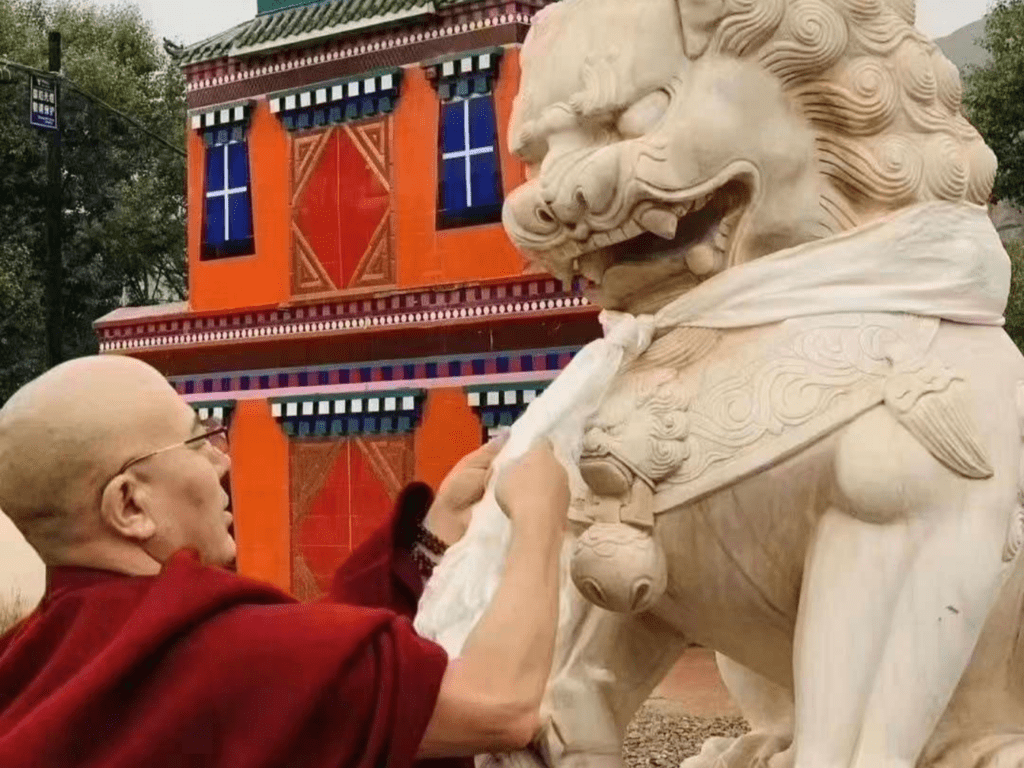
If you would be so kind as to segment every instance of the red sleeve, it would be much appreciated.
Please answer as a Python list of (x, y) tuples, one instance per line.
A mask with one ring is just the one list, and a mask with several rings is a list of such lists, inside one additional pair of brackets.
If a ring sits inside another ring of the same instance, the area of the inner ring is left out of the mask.
[[(188, 719), (194, 723), (211, 722), (219, 725), (218, 751), (232, 752), (231, 765), (281, 764), (317, 768), (351, 768), (386, 765), (390, 768), (410, 768), (435, 707), (448, 658), (442, 648), (417, 636), (408, 620), (383, 611), (320, 604), (316, 605), (255, 607), (218, 621), (196, 641), (195, 653), (185, 653), (180, 660), (182, 676), (205, 683), (204, 695), (183, 697), (182, 702), (197, 710)], [(174, 679), (174, 671), (168, 668), (168, 679)], [(198, 665), (209, 671), (198, 675)]]
[(433, 491), (423, 483), (413, 483), (404, 489), (397, 500), (392, 517), (351, 554), (335, 573), (330, 594), (327, 599), (332, 602), (371, 607), (383, 607), (410, 618), (414, 616), (423, 585), (417, 568), (411, 557), (416, 531), (433, 501)]
[(448, 658), (442, 648), (416, 635), (409, 620), (390, 611), (329, 604), (300, 604), (270, 586), (198, 565), (198, 558), (174, 556), (158, 577), (116, 577), (57, 597), (0, 658), (0, 766), (102, 766), (106, 768), (258, 768), (262, 766), (301, 766), (305, 768), (410, 768), (437, 701)]

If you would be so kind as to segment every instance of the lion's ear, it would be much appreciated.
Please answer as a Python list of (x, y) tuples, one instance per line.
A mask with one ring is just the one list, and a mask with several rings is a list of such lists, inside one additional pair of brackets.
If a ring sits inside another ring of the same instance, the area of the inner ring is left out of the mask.
[(888, 5), (905, 21), (912, 26), (916, 24), (916, 0), (887, 0)]
[(706, 50), (716, 26), (726, 13), (725, 0), (676, 0), (679, 14), (684, 47), (684, 51), (689, 59), (699, 58)]

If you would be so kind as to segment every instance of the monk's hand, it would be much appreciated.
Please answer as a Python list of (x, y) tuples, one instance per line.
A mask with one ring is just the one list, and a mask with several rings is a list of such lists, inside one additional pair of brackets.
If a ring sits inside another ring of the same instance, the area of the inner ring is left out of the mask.
[(423, 522), (425, 528), (449, 546), (461, 539), (469, 525), (472, 507), (482, 498), (489, 476), (492, 462), (507, 440), (507, 431), (460, 460), (447, 476), (439, 488), (435, 499)]
[(498, 504), (514, 524), (553, 526), (559, 530), (564, 527), (570, 501), (568, 478), (564, 468), (555, 455), (548, 440), (542, 440), (529, 451), (501, 469), (497, 480), (496, 493)]

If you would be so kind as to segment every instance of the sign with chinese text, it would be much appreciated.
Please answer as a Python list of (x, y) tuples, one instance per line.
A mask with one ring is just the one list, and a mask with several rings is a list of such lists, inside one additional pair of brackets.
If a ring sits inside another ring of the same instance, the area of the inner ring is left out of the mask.
[(31, 76), (31, 101), (30, 124), (34, 127), (52, 130), (57, 129), (57, 110), (55, 81), (51, 79)]

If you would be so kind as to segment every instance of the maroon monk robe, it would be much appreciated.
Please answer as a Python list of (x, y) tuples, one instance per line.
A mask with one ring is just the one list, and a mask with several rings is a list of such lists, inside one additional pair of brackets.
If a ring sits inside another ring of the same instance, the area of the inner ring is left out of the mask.
[[(335, 573), (329, 600), (355, 605), (385, 607), (411, 619), (415, 616), (418, 602), (424, 588), (424, 580), (411, 557), (417, 528), (422, 522), (433, 500), (433, 493), (429, 487), (420, 483), (414, 483), (407, 487), (399, 497), (393, 517), (378, 529), (364, 543), (357, 547)], [(451, 758), (419, 761), (416, 768), (473, 768), (473, 758)]]
[(275, 766), (302, 768), (407, 768), (412, 763), (435, 704), (447, 660), (442, 649), (416, 636), (408, 620), (386, 610), (326, 604), (304, 604), (268, 585), (199, 565), (195, 556), (186, 552), (175, 555), (157, 577), (131, 577), (79, 568), (52, 568), (45, 600), (28, 620), (0, 639), (0, 766), (6, 768), (268, 768)]

